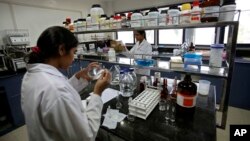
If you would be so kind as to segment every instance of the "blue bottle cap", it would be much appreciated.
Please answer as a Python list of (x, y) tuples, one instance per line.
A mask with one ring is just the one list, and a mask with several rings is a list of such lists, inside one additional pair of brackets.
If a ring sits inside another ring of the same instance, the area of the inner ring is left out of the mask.
[(212, 48), (224, 48), (224, 44), (213, 44), (209, 46)]

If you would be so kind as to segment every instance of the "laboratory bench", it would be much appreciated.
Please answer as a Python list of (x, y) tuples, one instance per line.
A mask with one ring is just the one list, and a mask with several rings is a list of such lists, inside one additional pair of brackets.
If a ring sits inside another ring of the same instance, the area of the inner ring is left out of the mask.
[[(126, 117), (122, 122), (118, 123), (116, 129), (110, 129), (106, 127), (101, 125), (97, 137), (96, 141), (160, 141), (169, 141), (167, 140), (176, 141), (216, 141), (216, 120), (215, 99), (216, 95), (215, 86), (211, 86), (208, 96), (204, 96), (198, 95), (197, 100), (195, 111), (193, 118), (180, 117), (176, 116), (175, 122), (166, 121), (164, 115), (167, 113), (164, 111), (160, 111), (158, 104), (154, 109), (150, 115), (148, 116), (146, 120), (139, 118), (135, 117), (135, 121), (129, 121)], [(119, 95), (119, 100), (122, 104), (122, 106), (119, 110), (120, 113), (128, 114), (128, 98)], [(106, 113), (108, 106), (112, 109), (116, 109), (117, 98), (114, 98), (103, 105), (102, 115)], [(91, 86), (80, 93), (82, 100), (89, 96), (89, 92), (93, 87), (93, 82)], [(111, 89), (119, 90), (119, 86), (110, 86)], [(134, 93), (133, 98), (139, 94), (137, 88)], [(103, 123), (104, 117), (103, 115), (101, 119), (101, 124)], [(140, 76), (137, 77), (140, 78)]]
[[(4, 123), (0, 120), (0, 136), (9, 132), (25, 124), (23, 115), (21, 109), (20, 101), (21, 97), (21, 93), (20, 91), (22, 78), (25, 72), (25, 71), (12, 72), (8, 71), (10, 72), (5, 72), (1, 73), (0, 78), (0, 98), (1, 102), (0, 107), (0, 117), (4, 112), (5, 116), (7, 113), (7, 119), (8, 123)], [(250, 85), (250, 61), (244, 58), (235, 58), (235, 68), (233, 73), (229, 105), (232, 106), (245, 109), (250, 110), (250, 102), (249, 104), (250, 95), (248, 92)], [(79, 71), (80, 67), (86, 67), (90, 61), (82, 59), (79, 67), (79, 62), (75, 61), (70, 68), (71, 71), (66, 71), (60, 70), (66, 76), (72, 76), (75, 72)], [(212, 85), (216, 86), (216, 102), (220, 101), (220, 97), (223, 86), (222, 84), (222, 80), (219, 78), (204, 77), (201, 79), (206, 79), (212, 82)], [(176, 76), (179, 78), (181, 78), (180, 74), (175, 72), (166, 72), (161, 74), (164, 77), (173, 78)], [(103, 63), (108, 69), (114, 64), (108, 63)], [(129, 66), (127, 65), (120, 65), (121, 68)], [(154, 71), (151, 71), (151, 75), (153, 75)], [(99, 59), (94, 59), (95, 61), (99, 61)]]

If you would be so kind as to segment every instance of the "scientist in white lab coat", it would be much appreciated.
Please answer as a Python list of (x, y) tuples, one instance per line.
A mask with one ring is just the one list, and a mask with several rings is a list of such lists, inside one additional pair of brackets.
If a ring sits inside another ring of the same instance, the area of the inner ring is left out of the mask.
[[(136, 30), (135, 32), (134, 30), (134, 34), (136, 41), (136, 43), (129, 52), (134, 58), (135, 59), (150, 59), (152, 58), (151, 54), (152, 56), (152, 48), (151, 44), (147, 42), (146, 38), (146, 34), (145, 30)], [(150, 70), (144, 69), (136, 69), (136, 73), (142, 74), (145, 75), (150, 75)], [(135, 55), (137, 54), (144, 54), (142, 55)]]
[(67, 69), (72, 63), (78, 42), (77, 40), (71, 32), (65, 28), (56, 26), (47, 29), (41, 34), (37, 42), (37, 47), (33, 48), (32, 51), (25, 59), (27, 63), (27, 71), (23, 79), (21, 89), (21, 104), (24, 115), (30, 141), (94, 141), (100, 126), (101, 113), (103, 104), (100, 96), (109, 83), (110, 78), (110, 74), (106, 69), (99, 80), (97, 80), (94, 89), (87, 106), (84, 108), (82, 104), (81, 99), (78, 92), (87, 86), (88, 82), (90, 79), (87, 75), (88, 70), (92, 67), (97, 65), (97, 63), (92, 63), (88, 65), (88, 67), (78, 72), (68, 80), (58, 69)]

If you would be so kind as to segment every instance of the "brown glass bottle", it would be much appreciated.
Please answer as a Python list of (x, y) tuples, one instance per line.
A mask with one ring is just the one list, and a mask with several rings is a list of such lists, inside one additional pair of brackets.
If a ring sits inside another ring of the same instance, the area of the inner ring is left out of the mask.
[(170, 97), (171, 101), (176, 102), (177, 94), (177, 77), (175, 77), (174, 82), (172, 88), (172, 92), (171, 90)]
[(156, 87), (157, 87), (157, 85), (159, 82), (158, 78), (155, 78), (154, 83), (153, 81), (153, 86)]
[(199, 6), (202, 8), (201, 21), (202, 22), (217, 22), (219, 17), (220, 1), (221, 0), (206, 0)]
[(167, 79), (164, 79), (163, 82), (161, 93), (161, 99), (167, 100), (169, 92), (168, 93), (167, 84)]
[(185, 79), (178, 84), (177, 92), (176, 111), (176, 115), (182, 117), (182, 118), (186, 118), (193, 117), (195, 111), (196, 101), (197, 86), (193, 83), (190, 75), (188, 74), (183, 78)]
[(139, 92), (141, 93), (142, 92), (145, 90), (145, 84), (146, 84), (144, 80), (140, 80)]

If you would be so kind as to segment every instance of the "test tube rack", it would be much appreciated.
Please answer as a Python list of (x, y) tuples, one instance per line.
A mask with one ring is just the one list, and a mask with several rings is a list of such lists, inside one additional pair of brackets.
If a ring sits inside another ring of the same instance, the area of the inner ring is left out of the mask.
[(129, 103), (129, 110), (130, 114), (143, 119), (146, 119), (156, 106), (159, 102), (160, 98), (160, 90), (158, 90), (150, 88), (147, 88), (142, 92), (130, 102)]

